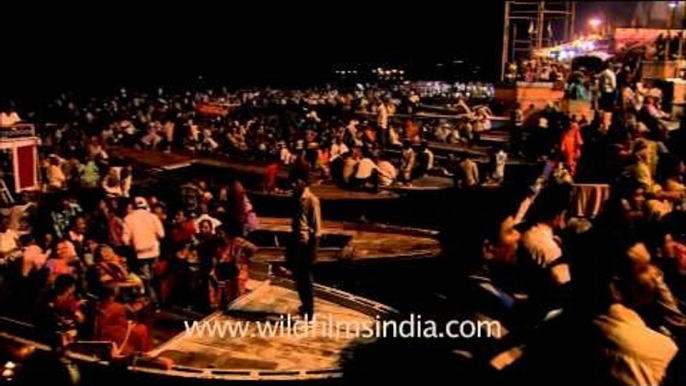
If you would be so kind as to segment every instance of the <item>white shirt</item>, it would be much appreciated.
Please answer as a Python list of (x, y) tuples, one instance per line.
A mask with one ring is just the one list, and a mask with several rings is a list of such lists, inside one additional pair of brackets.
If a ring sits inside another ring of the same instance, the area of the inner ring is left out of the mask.
[(209, 220), (212, 224), (212, 233), (214, 234), (217, 228), (218, 227), (222, 225), (222, 222), (219, 220), (210, 216), (209, 214), (203, 214), (198, 217), (194, 219), (195, 227), (195, 229), (198, 231), (195, 233), (199, 233), (200, 225), (201, 221)]
[(562, 251), (558, 244), (555, 241), (552, 228), (546, 224), (537, 224), (526, 231), (522, 237), (522, 243), (524, 247), (537, 264), (542, 267), (546, 267), (562, 256)]
[(331, 159), (332, 160), (348, 152), (349, 150), (347, 146), (344, 143), (338, 144), (335, 143), (331, 145), (330, 153)]
[(594, 341), (599, 359), (608, 366), (600, 374), (605, 379), (597, 380), (604, 383), (609, 381), (613, 384), (632, 385), (660, 385), (668, 367), (678, 350), (676, 345), (669, 337), (649, 328), (635, 311), (617, 303), (612, 305), (606, 313), (595, 318), (593, 324), (598, 333)]
[(146, 259), (158, 257), (160, 254), (160, 245), (159, 240), (163, 238), (165, 234), (163, 226), (158, 217), (147, 210), (143, 209), (138, 209), (124, 217), (124, 222), (122, 239), (125, 244), (133, 246), (137, 253), (138, 259)]
[[(562, 250), (555, 240), (552, 228), (546, 224), (541, 223), (532, 227), (523, 234), (521, 241), (524, 249), (536, 265), (545, 270), (553, 263), (562, 256)], [(559, 284), (563, 284), (570, 281), (569, 267), (565, 264), (560, 264), (551, 269), (552, 279)]]
[(495, 164), (496, 162), (495, 169), (493, 174), (493, 178), (500, 180), (504, 179), (504, 172), (507, 159), (508, 158), (507, 153), (501, 150), (496, 155)]
[(397, 169), (388, 161), (380, 161), (378, 165), (378, 169), (380, 173), (379, 178), (379, 185), (384, 186), (391, 186), (397, 177), (398, 173)]
[(357, 167), (357, 171), (355, 177), (355, 178), (360, 179), (365, 179), (369, 178), (374, 170), (378, 170), (378, 166), (369, 158), (362, 158), (359, 162)]
[(429, 170), (433, 169), (434, 163), (434, 156), (433, 152), (429, 149), (428, 148), (424, 150), (424, 153), (427, 158), (427, 170)]
[(16, 112), (12, 112), (8, 114), (6, 112), (2, 112), (1, 114), (0, 112), (0, 126), (11, 126), (21, 121), (21, 119), (17, 113)]
[(285, 165), (289, 165), (292, 161), (292, 155), (288, 148), (285, 147), (280, 150), (280, 158), (281, 162)]
[(476, 187), (479, 183), (479, 174), (478, 165), (472, 160), (467, 159), (461, 162), (460, 162), (459, 166), (461, 170), (464, 175), (465, 181), (464, 181), (467, 187)]

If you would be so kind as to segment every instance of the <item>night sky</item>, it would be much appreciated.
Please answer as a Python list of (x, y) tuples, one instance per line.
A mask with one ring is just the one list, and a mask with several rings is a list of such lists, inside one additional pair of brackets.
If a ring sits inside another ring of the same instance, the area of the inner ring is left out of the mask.
[(333, 66), (340, 63), (395, 64), (404, 66), (415, 77), (430, 77), (436, 73), (436, 63), (451, 63), (461, 60), (479, 68), (473, 77), (492, 80), (499, 70), (502, 39), (503, 1), (471, 1), (463, 10), (446, 2), (394, 2), (326, 1), (312, 5), (294, 1), (272, 3), (253, 1), (233, 12), (229, 1), (221, 8), (208, 2), (188, 2), (183, 6), (164, 6), (158, 9), (115, 3), (75, 9), (42, 5), (39, 9), (7, 4), (3, 14), (12, 16), (3, 18), (2, 94), (50, 93), (63, 88), (96, 90), (125, 85), (159, 85), (180, 84), (203, 74), (207, 79), (231, 85), (295, 85), (330, 80)]
[[(385, 7), (361, 2), (326, 2), (315, 6), (286, 2), (256, 5), (234, 12), (209, 6), (164, 7), (164, 11), (142, 10), (130, 7), (116, 7), (97, 10), (81, 9), (86, 15), (77, 15), (71, 10), (59, 9), (43, 10), (39, 16), (22, 10), (2, 28), (12, 30), (11, 38), (5, 38), (3, 52), (12, 53), (13, 59), (3, 60), (4, 89), (50, 89), (56, 86), (109, 86), (115, 83), (158, 83), (173, 82), (200, 74), (217, 77), (230, 82), (266, 83), (308, 81), (328, 75), (336, 63), (402, 64), (421, 74), (428, 72), (437, 63), (458, 59), (476, 61), (486, 76), (497, 71), (502, 33), (502, 2), (478, 2), (470, 6), (470, 12), (457, 12), (446, 4), (391, 3)], [(469, 27), (466, 21), (477, 14), (482, 18), (479, 28)], [(27, 62), (38, 65), (37, 71), (28, 69)], [(22, 32), (32, 29), (33, 36)]]

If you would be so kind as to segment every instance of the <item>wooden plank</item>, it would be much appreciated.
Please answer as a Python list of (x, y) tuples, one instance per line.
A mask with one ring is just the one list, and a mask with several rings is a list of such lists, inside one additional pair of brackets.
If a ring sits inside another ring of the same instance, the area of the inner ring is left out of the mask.
[[(354, 338), (346, 334), (346, 326), (360, 325), (372, 327), (376, 319), (371, 316), (320, 298), (315, 298), (316, 321), (315, 330), (288, 330), (286, 315), (294, 314), (300, 304), (297, 293), (292, 290), (266, 282), (244, 297), (239, 299), (230, 306), (227, 313), (216, 312), (203, 321), (234, 325), (250, 320), (244, 336), (226, 337), (189, 335), (184, 332), (176, 338), (150, 354), (167, 356), (173, 359), (176, 365), (198, 368), (208, 368), (232, 370), (246, 370), (307, 371), (328, 370), (338, 368), (343, 351), (354, 342)], [(274, 336), (261, 337), (255, 321), (265, 321), (264, 315), (284, 315), (284, 329)], [(244, 315), (254, 316), (248, 320)]]

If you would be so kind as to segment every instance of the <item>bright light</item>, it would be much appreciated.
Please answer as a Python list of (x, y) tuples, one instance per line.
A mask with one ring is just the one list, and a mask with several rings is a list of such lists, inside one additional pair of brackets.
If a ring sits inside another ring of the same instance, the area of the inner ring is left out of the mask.
[(16, 365), (12, 361), (8, 361), (8, 363), (7, 361), (4, 367), (8, 369), (15, 369)]
[(598, 28), (602, 23), (602, 21), (598, 18), (593, 18), (589, 20), (589, 25), (594, 28)]
[(677, 7), (678, 6), (678, 2), (670, 2), (668, 5), (669, 7), (673, 9)]

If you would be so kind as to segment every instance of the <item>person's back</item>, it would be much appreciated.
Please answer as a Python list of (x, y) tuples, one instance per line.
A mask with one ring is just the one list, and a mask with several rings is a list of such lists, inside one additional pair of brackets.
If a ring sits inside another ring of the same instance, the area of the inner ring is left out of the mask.
[(474, 187), (478, 186), (479, 182), (478, 165), (472, 160), (467, 158), (460, 162), (459, 164), (466, 187)]
[(382, 160), (378, 162), (378, 167), (380, 171), (379, 180), (379, 186), (389, 186), (393, 184), (398, 175), (398, 170), (388, 161)]
[(154, 258), (159, 256), (160, 252), (160, 247), (159, 240), (164, 237), (164, 228), (158, 217), (145, 209), (136, 209), (124, 218), (124, 232), (123, 236), (124, 242), (133, 246), (139, 259), (144, 258)]
[(674, 342), (666, 336), (647, 327), (639, 315), (632, 310), (620, 304), (613, 304), (606, 312), (596, 317), (593, 321), (595, 335), (592, 339), (596, 349), (597, 363), (608, 370), (603, 375), (602, 384), (611, 384), (632, 386), (661, 384), (668, 366), (678, 349)]
[(342, 174), (343, 182), (347, 184), (350, 182), (351, 178), (355, 175), (358, 164), (357, 160), (351, 156), (345, 158), (343, 163)]

